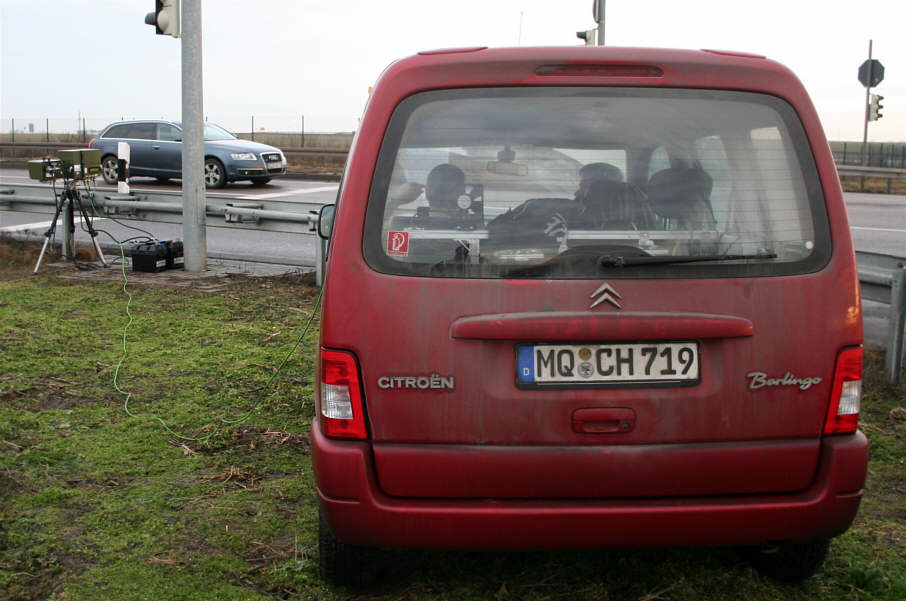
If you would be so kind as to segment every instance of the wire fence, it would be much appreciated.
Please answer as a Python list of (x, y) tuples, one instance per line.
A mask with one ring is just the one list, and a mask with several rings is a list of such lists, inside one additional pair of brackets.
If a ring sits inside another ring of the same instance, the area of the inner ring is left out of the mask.
[[(206, 117), (206, 121), (217, 124), (241, 138), (253, 140), (283, 148), (313, 148), (337, 150), (349, 150), (353, 132), (330, 132), (307, 129), (304, 115), (250, 115), (245, 116), (216, 116)], [(80, 116), (67, 118), (4, 117), (0, 121), (0, 143), (86, 143), (109, 124), (117, 121), (157, 119), (180, 121), (166, 116), (126, 115), (99, 117)]]
[[(208, 116), (205, 121), (215, 123), (241, 138), (257, 141), (284, 149), (314, 148), (336, 150), (348, 150), (354, 132), (328, 132), (307, 127), (304, 115), (285, 115)], [(0, 142), (8, 143), (15, 142), (56, 143), (86, 143), (109, 124), (118, 121), (140, 119), (167, 119), (167, 116), (127, 115), (96, 117), (83, 116), (64, 118), (3, 117), (0, 121)], [(875, 167), (906, 168), (906, 143), (868, 143), (867, 165)], [(862, 165), (862, 142), (829, 142), (837, 165)]]
[[(867, 143), (867, 166), (891, 168), (906, 168), (906, 143), (871, 143)], [(863, 165), (863, 144), (859, 142), (829, 142), (837, 165)]]

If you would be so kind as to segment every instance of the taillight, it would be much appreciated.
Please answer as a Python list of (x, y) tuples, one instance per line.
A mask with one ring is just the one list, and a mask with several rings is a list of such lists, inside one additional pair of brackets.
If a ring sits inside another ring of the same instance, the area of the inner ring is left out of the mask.
[(355, 356), (350, 352), (321, 349), (320, 358), (321, 385), (319, 414), (323, 433), (327, 436), (356, 439), (367, 439), (367, 432), (362, 393)]
[(88, 144), (88, 148), (92, 148), (93, 146), (94, 139), (91, 139)]
[(863, 352), (861, 347), (844, 349), (840, 352), (837, 359), (830, 403), (824, 430), (824, 434), (835, 434), (852, 433), (857, 430), (861, 399), (862, 367)]

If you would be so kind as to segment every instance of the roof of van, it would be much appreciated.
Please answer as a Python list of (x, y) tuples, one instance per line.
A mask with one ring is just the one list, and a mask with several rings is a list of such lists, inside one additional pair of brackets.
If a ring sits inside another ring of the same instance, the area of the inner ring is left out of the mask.
[(715, 88), (765, 92), (785, 97), (806, 94), (795, 74), (781, 64), (756, 54), (719, 50), (687, 50), (625, 47), (572, 46), (568, 47), (468, 48), (429, 50), (397, 61), (388, 67), (378, 81), (378, 85), (393, 84), (404, 96), (420, 89), (504, 85), (622, 85), (631, 86)]
[(801, 81), (787, 68), (779, 63), (756, 54), (719, 50), (689, 50), (623, 47), (572, 46), (570, 47), (468, 48), (429, 50), (397, 61), (388, 66), (379, 78), (368, 102), (370, 108), (389, 115), (397, 104), (408, 96), (422, 91), (461, 88), (529, 86), (604, 86), (709, 89), (764, 93), (784, 99), (793, 106), (810, 135), (823, 132), (816, 112)]

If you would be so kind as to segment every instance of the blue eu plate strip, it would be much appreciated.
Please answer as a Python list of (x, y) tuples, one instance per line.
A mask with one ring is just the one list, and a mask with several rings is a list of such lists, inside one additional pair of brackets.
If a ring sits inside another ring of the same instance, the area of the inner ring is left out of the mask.
[(534, 346), (518, 346), (518, 360), (517, 364), (518, 374), (518, 380), (521, 382), (534, 382)]

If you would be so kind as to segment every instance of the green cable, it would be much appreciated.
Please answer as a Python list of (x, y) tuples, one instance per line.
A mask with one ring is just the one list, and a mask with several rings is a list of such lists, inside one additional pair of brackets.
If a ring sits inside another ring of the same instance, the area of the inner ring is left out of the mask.
[[(119, 385), (119, 374), (122, 366), (128, 355), (127, 338), (128, 331), (134, 320), (131, 310), (133, 297), (128, 288), (128, 279), (126, 274), (125, 257), (123, 244), (111, 236), (118, 245), (121, 252), (121, 271), (123, 279), (123, 292), (127, 295), (128, 299), (125, 310), (129, 318), (123, 330), (123, 352), (115, 370), (113, 384), (117, 392), (126, 397), (124, 401), (124, 411), (128, 416), (136, 418), (141, 416), (129, 410), (129, 404), (132, 394), (121, 389)], [(303, 330), (293, 346), (285, 356), (259, 393), (259, 396), (252, 408), (245, 414), (235, 419), (220, 418), (221, 424), (234, 425), (245, 422), (262, 403), (266, 392), (273, 381), (282, 370), (289, 359), (302, 343), (309, 330), (315, 316), (320, 306), (323, 288), (319, 292), (310, 316)], [(216, 428), (204, 436), (198, 437), (186, 436), (175, 431), (158, 415), (149, 416), (158, 422), (167, 432), (181, 440), (200, 442), (208, 439), (218, 432)], [(95, 216), (99, 217), (90, 192), (88, 198)]]

